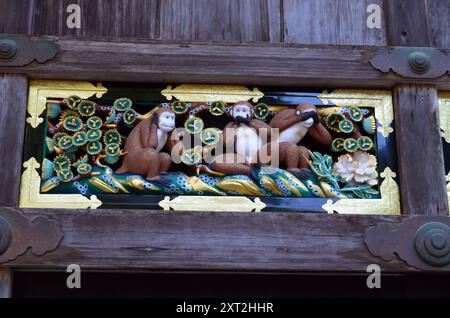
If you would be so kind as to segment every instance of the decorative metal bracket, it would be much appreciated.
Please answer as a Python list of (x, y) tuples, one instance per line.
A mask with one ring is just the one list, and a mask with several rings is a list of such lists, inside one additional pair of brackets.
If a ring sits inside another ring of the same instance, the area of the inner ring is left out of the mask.
[(172, 201), (168, 195), (158, 204), (165, 210), (186, 211), (222, 212), (224, 211), (235, 212), (259, 212), (267, 206), (259, 198), (255, 198), (254, 201), (246, 197), (242, 197), (238, 196), (234, 197), (206, 196), (177, 196)]
[(20, 208), (45, 208), (51, 206), (57, 206), (63, 204), (65, 208), (82, 209), (90, 208), (95, 209), (103, 203), (94, 195), (92, 195), (88, 198), (80, 194), (68, 194), (62, 195), (42, 194), (40, 191), (41, 183), (41, 179), (37, 171), (40, 165), (33, 156), (23, 164), (25, 169), (22, 175), (21, 180), (19, 203)]
[(256, 87), (251, 90), (244, 86), (232, 85), (219, 85), (197, 84), (183, 84), (174, 88), (170, 85), (160, 92), (169, 100), (170, 100), (174, 97), (179, 100), (187, 100), (191, 102), (216, 101), (221, 101), (229, 103), (234, 103), (245, 100), (246, 101), (252, 99), (253, 102), (256, 102), (265, 95)]
[(409, 265), (422, 270), (429, 270), (450, 271), (450, 218), (443, 216), (415, 216), (405, 219), (403, 222), (393, 226), (386, 223), (382, 223), (374, 227), (369, 228), (366, 233), (365, 242), (371, 254), (387, 261), (391, 260), (396, 255)]
[(25, 254), (29, 248), (33, 254), (37, 256), (41, 256), (56, 249), (59, 245), (63, 237), (63, 234), (60, 225), (57, 221), (48, 219), (47, 217), (39, 216), (31, 221), (24, 215), (15, 209), (9, 208), (0, 208), (0, 264), (14, 260), (19, 256)]
[(414, 78), (429, 79), (441, 77), (450, 71), (450, 55), (447, 55), (444, 51), (434, 48), (418, 48), (397, 47), (393, 48), (387, 49), (382, 49), (376, 52), (369, 61), (372, 66), (382, 72), (387, 73), (391, 70), (402, 77), (409, 78)]
[(42, 63), (46, 62), (54, 58), (58, 52), (58, 48), (56, 44), (48, 40), (43, 39), (35, 40), (31, 37), (23, 35), (6, 35), (2, 34), (0, 37), (0, 66), (25, 66), (36, 60), (37, 62)]

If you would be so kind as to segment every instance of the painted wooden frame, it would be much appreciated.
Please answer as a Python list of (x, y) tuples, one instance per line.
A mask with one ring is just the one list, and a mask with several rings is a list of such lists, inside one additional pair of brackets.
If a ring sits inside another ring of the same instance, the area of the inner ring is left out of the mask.
[[(37, 256), (29, 252), (4, 265), (18, 269), (62, 269), (69, 263), (77, 263), (90, 269), (131, 270), (312, 271), (364, 272), (368, 264), (377, 263), (384, 272), (413, 272), (418, 271), (394, 256), (391, 260), (380, 259), (369, 252), (364, 242), (366, 230), (381, 223), (398, 224), (408, 216), (386, 216), (320, 215), (284, 213), (263, 213), (255, 215), (228, 213), (206, 213), (180, 212), (176, 214), (153, 211), (119, 210), (29, 209), (18, 208), (23, 142), (25, 135), (24, 124), (10, 125), (17, 117), (26, 118), (28, 76), (48, 79), (111, 80), (153, 82), (200, 82), (220, 79), (222, 83), (270, 84), (275, 81), (283, 85), (294, 85), (366, 88), (382, 87), (394, 90), (395, 128), (400, 162), (406, 162), (399, 170), (402, 213), (407, 214), (448, 214), (445, 182), (441, 182), (439, 157), (433, 158), (435, 172), (422, 172), (415, 169), (431, 154), (438, 151), (439, 129), (429, 113), (436, 105), (432, 99), (437, 87), (448, 90), (448, 80), (444, 78), (433, 80), (410, 80), (391, 74), (383, 74), (371, 68), (366, 59), (378, 49), (371, 47), (274, 46), (269, 48), (265, 45), (218, 45), (192, 44), (179, 48), (179, 44), (150, 42), (140, 43), (67, 39), (55, 39), (61, 50), (56, 61), (42, 65), (31, 64), (20, 68), (5, 67), (0, 71), (17, 75), (2, 75), (0, 88), (3, 103), (14, 107), (1, 107), (0, 125), (10, 129), (0, 131), (3, 148), (9, 149), (8, 159), (0, 158), (1, 167), (5, 170), (0, 186), (4, 194), (0, 201), (3, 210), (13, 211), (24, 215), (31, 220), (41, 215), (57, 220), (65, 237), (56, 250)], [(409, 142), (417, 136), (416, 125), (410, 119), (410, 113), (420, 116), (422, 110), (427, 116), (420, 124), (427, 134), (413, 145)], [(417, 188), (411, 186), (418, 177), (422, 186), (431, 190), (424, 194)], [(74, 51), (73, 47), (83, 47), (86, 53), (81, 56)], [(128, 64), (127, 68), (114, 68), (118, 64)], [(418, 164), (410, 163), (411, 152)], [(137, 52), (137, 56), (127, 56), (130, 51)], [(205, 53), (210, 57), (208, 61), (201, 58)], [(233, 56), (232, 63), (223, 57)], [(187, 61), (199, 62), (195, 67)], [(415, 98), (416, 94), (425, 97), (419, 100)], [(256, 65), (265, 65), (260, 70)]]
[[(282, 95), (266, 96), (268, 101), (284, 100), (280, 104), (294, 106), (301, 102), (310, 101), (325, 110), (329, 107), (361, 107), (373, 109), (378, 124), (376, 136), (376, 153), (380, 178), (380, 188), (381, 198), (365, 199), (298, 198), (235, 196), (142, 195), (112, 194), (105, 194), (85, 196), (80, 194), (53, 194), (41, 193), (40, 167), (43, 159), (43, 146), (45, 141), (46, 117), (47, 100), (52, 99), (61, 99), (76, 95), (82, 98), (94, 96), (99, 98), (108, 91), (100, 82), (96, 86), (86, 81), (61, 81), (31, 80), (27, 108), (28, 113), (24, 165), (24, 171), (22, 175), (19, 207), (24, 208), (116, 208), (125, 208), (141, 206), (143, 208), (171, 210), (216, 211), (287, 211), (322, 212), (345, 214), (377, 214), (400, 215), (399, 188), (394, 178), (396, 167), (394, 137), (392, 123), (394, 118), (391, 93), (383, 90), (336, 90), (330, 93), (286, 93), (286, 97)], [(252, 91), (242, 86), (182, 85), (174, 89), (170, 86), (160, 93), (170, 100), (174, 94), (180, 100), (199, 101), (211, 98), (220, 98), (220, 100), (241, 100), (248, 90), (249, 95), (244, 98), (260, 99), (265, 95), (256, 88)], [(126, 93), (126, 88), (122, 89)]]

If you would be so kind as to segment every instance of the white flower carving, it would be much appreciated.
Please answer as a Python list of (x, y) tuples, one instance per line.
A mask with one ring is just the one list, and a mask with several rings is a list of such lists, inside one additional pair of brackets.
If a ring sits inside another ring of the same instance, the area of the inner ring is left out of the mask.
[(377, 164), (376, 157), (372, 155), (361, 151), (357, 151), (352, 154), (348, 154), (342, 155), (338, 157), (338, 161), (334, 164), (333, 169), (334, 174), (339, 177), (346, 182), (351, 182), (353, 181), (359, 183), (367, 184), (371, 186), (377, 185), (378, 181)]

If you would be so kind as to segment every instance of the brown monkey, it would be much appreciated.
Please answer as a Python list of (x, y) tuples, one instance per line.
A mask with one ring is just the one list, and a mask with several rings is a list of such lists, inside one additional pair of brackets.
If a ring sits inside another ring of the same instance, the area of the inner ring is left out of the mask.
[(222, 154), (215, 157), (212, 165), (212, 169), (223, 174), (228, 175), (242, 174), (247, 175), (251, 175), (251, 166), (259, 162), (259, 151), (266, 141), (259, 135), (266, 134), (268, 140), (271, 134), (271, 130), (270, 126), (260, 120), (253, 118), (254, 106), (248, 102), (244, 101), (240, 101), (232, 106), (230, 113), (234, 120), (227, 124), (223, 130), (222, 139), (224, 145), (226, 149), (230, 149), (231, 145), (235, 151)]
[[(281, 162), (285, 159), (286, 168), (289, 170), (299, 168), (308, 168), (309, 152), (307, 148), (298, 144), (304, 137), (307, 133), (321, 144), (329, 146), (332, 142), (332, 137), (326, 127), (320, 123), (316, 107), (311, 104), (301, 104), (294, 109), (290, 108), (282, 111), (272, 118), (269, 124), (272, 128), (279, 129), (279, 134), (280, 152), (281, 152), (282, 144), (298, 145), (297, 148), (298, 155), (294, 155), (291, 147), (287, 146), (283, 146), (284, 147), (288, 147), (291, 158), (280, 158)], [(279, 157), (283, 157), (283, 153), (280, 153)], [(296, 163), (295, 158), (299, 158)]]
[(174, 140), (167, 134), (175, 128), (175, 115), (171, 109), (160, 107), (153, 114), (152, 118), (144, 120), (137, 125), (131, 132), (128, 137), (124, 149), (127, 153), (124, 158), (122, 165), (116, 172), (117, 174), (132, 173), (141, 175), (145, 175), (148, 181), (154, 181), (159, 179), (159, 174), (167, 172), (170, 168), (172, 159), (169, 154), (165, 152), (159, 152), (165, 147), (170, 152), (174, 146), (183, 145), (178, 140)]

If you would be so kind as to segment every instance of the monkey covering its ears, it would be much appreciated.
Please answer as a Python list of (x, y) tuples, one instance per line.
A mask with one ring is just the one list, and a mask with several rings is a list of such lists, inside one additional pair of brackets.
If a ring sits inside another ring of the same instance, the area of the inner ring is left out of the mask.
[[(327, 146), (331, 145), (332, 141), (332, 137), (328, 130), (320, 122), (316, 107), (311, 104), (302, 104), (293, 109), (286, 109), (277, 114), (270, 122), (269, 125), (273, 128), (279, 129), (279, 136), (280, 150), (283, 143), (297, 145), (297, 155), (294, 155), (292, 148), (289, 148), (289, 152), (291, 156), (295, 157), (298, 155), (298, 162), (296, 163), (288, 158), (283, 158), (286, 164), (286, 169), (307, 168), (309, 160), (309, 152), (307, 148), (297, 144), (299, 144), (307, 133), (314, 139), (320, 143)], [(280, 162), (284, 162), (283, 161), (280, 157)]]
[(124, 158), (122, 165), (116, 172), (118, 174), (130, 173), (144, 175), (148, 181), (154, 181), (159, 179), (159, 174), (167, 172), (170, 168), (172, 160), (168, 152), (160, 152), (164, 147), (170, 152), (174, 146), (183, 147), (177, 140), (172, 140), (168, 135), (175, 127), (175, 115), (172, 110), (160, 107), (153, 114), (152, 119), (147, 119), (139, 123), (130, 133), (126, 141), (124, 149), (127, 153)]

